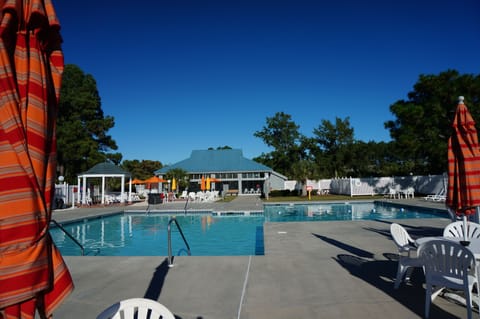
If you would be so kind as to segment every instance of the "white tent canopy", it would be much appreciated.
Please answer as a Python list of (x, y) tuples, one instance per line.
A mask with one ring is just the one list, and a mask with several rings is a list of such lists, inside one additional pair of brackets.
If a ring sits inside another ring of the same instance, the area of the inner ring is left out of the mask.
[(94, 166), (87, 171), (78, 175), (78, 190), (81, 191), (81, 196), (78, 196), (78, 202), (84, 205), (88, 203), (87, 190), (87, 182), (88, 178), (102, 178), (101, 193), (101, 204), (105, 204), (105, 179), (108, 177), (121, 178), (121, 196), (120, 202), (123, 203), (126, 201), (124, 196), (125, 192), (125, 180), (128, 176), (129, 180), (128, 202), (131, 202), (132, 184), (131, 174), (130, 173), (111, 163), (101, 163)]

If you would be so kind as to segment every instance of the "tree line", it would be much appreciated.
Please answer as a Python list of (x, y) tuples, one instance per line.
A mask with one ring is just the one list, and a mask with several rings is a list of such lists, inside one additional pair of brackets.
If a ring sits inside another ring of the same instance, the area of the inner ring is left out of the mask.
[[(271, 152), (261, 154), (253, 160), (266, 165), (291, 179), (300, 180), (351, 176), (362, 177), (440, 174), (447, 170), (447, 147), (448, 139), (452, 133), (452, 123), (458, 96), (462, 95), (474, 119), (480, 119), (480, 75), (462, 74), (455, 70), (448, 70), (436, 75), (420, 75), (411, 92), (407, 93), (407, 99), (397, 101), (390, 105), (390, 110), (396, 119), (384, 122), (385, 129), (389, 130), (391, 141), (387, 142), (364, 141), (356, 139), (349, 117), (343, 118), (336, 118), (334, 122), (322, 119), (309, 137), (298, 132), (300, 127), (288, 113), (280, 112), (266, 118), (265, 126), (252, 134), (271, 148)], [(107, 132), (115, 125), (114, 116), (105, 115), (101, 107), (101, 101), (94, 77), (84, 73), (78, 66), (70, 64), (65, 66), (60, 94), (59, 109), (57, 124), (58, 175), (63, 175), (68, 183), (75, 183), (77, 174), (85, 171), (98, 163), (109, 161), (131, 172), (134, 177), (142, 179), (152, 176), (153, 172), (163, 167), (159, 160), (122, 160), (122, 156), (115, 141)], [(230, 148), (228, 145), (219, 148)]]

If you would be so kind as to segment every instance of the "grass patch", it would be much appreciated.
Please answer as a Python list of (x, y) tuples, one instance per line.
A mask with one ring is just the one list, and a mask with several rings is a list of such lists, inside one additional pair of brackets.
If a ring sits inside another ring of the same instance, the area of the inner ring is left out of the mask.
[(230, 202), (234, 200), (237, 196), (224, 196), (223, 199), (220, 199), (216, 202)]

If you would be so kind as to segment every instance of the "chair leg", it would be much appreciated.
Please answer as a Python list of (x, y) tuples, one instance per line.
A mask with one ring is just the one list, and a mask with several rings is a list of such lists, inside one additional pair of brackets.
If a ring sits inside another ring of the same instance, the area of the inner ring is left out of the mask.
[(405, 272), (407, 269), (407, 267), (406, 267), (402, 264), (400, 260), (399, 259), (398, 264), (397, 273), (395, 282), (394, 287), (394, 289), (398, 289), (403, 279), (403, 276)]
[(427, 319), (429, 318), (429, 314), (430, 306), (432, 299), (432, 286), (428, 284), (426, 286), (425, 309), (425, 318)]
[(471, 293), (470, 291), (466, 291), (466, 301), (467, 313), (467, 317), (468, 319), (472, 319), (472, 302)]

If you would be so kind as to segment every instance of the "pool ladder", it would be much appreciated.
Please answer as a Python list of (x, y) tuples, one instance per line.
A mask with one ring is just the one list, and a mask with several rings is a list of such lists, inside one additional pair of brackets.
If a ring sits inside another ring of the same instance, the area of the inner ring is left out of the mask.
[(190, 257), (191, 253), (189, 245), (178, 222), (175, 216), (173, 216), (170, 220), (167, 227), (168, 239), (168, 266), (170, 267), (174, 267), (172, 253), (171, 232), (171, 224), (174, 222), (176, 225), (187, 248), (187, 252)]
[(55, 220), (53, 219), (51, 219), (51, 223), (52, 221), (55, 225), (57, 227), (63, 231), (76, 245), (80, 247), (81, 251), (81, 255), (84, 256), (84, 248), (82, 244), (76, 239), (61, 225)]

